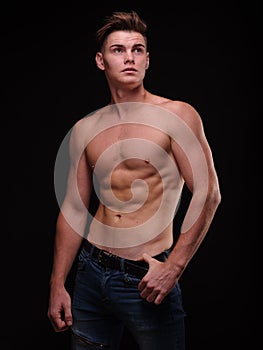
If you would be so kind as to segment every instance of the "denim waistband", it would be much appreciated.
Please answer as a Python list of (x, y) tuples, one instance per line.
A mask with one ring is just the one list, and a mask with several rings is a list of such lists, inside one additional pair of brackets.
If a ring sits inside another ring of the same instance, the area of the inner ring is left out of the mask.
[[(134, 260), (126, 259), (102, 249), (100, 249), (86, 240), (84, 244), (84, 249), (88, 252), (90, 257), (96, 261), (102, 266), (126, 272), (134, 275), (141, 278), (147, 273), (148, 269), (148, 264), (143, 260)], [(157, 255), (153, 256), (156, 260), (163, 262), (167, 259), (170, 250), (167, 250)]]

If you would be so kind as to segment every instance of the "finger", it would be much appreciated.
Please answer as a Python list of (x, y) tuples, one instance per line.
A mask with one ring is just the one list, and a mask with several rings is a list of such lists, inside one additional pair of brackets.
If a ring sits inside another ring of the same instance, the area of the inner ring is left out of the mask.
[(156, 297), (156, 300), (155, 298), (154, 302), (156, 305), (162, 304), (161, 303), (165, 297), (166, 295), (167, 294), (163, 294), (159, 293)]
[(152, 301), (153, 303), (154, 299), (155, 301), (158, 295), (158, 291), (153, 291), (153, 292), (149, 294), (146, 298), (147, 302), (151, 303)]
[(138, 285), (139, 292), (140, 291), (141, 291), (146, 287), (146, 283), (143, 281), (145, 280), (141, 280)]
[(145, 286), (146, 287), (142, 289), (140, 294), (142, 298), (146, 298), (145, 299), (149, 297), (153, 292), (154, 288), (153, 287)]
[(71, 309), (65, 311), (65, 315), (64, 320), (67, 326), (71, 326), (72, 324), (72, 314), (70, 310)]
[(152, 258), (149, 254), (145, 253), (143, 255), (144, 262), (145, 260), (149, 265)]
[(53, 318), (52, 321), (53, 328), (54, 328), (56, 332), (60, 332), (67, 329), (68, 327), (68, 326), (65, 321), (60, 318), (61, 317), (55, 317), (57, 318)]

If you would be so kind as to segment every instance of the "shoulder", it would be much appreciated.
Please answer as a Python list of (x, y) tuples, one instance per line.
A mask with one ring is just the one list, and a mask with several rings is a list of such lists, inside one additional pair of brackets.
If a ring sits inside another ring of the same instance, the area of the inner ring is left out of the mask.
[(159, 106), (162, 108), (166, 109), (173, 114), (174, 114), (187, 124), (190, 127), (194, 130), (199, 128), (202, 127), (202, 121), (200, 115), (196, 109), (190, 104), (186, 102), (177, 100), (171, 100), (165, 99)]
[(102, 117), (104, 112), (105, 107), (98, 109), (86, 115), (77, 121), (72, 128), (72, 136), (76, 136), (76, 135), (81, 138), (85, 136), (88, 137), (88, 136), (93, 134), (94, 130), (94, 129)]
[(201, 121), (201, 120), (200, 116), (196, 109), (189, 103), (184, 101), (177, 100), (173, 100), (168, 98), (152, 94), (151, 97), (152, 101), (150, 101), (151, 104), (151, 102), (155, 105), (161, 108), (165, 109), (179, 117), (186, 123), (191, 125), (197, 123), (198, 125)]
[(86, 115), (80, 119), (74, 124), (73, 129), (73, 130), (77, 130), (82, 128), (87, 125), (90, 126), (95, 123), (96, 123), (96, 119), (97, 121), (100, 117), (102, 113), (101, 109), (98, 109)]
[(99, 109), (92, 112), (86, 115), (77, 121), (73, 126), (71, 130), (70, 142), (71, 144), (72, 149), (81, 149), (83, 150), (93, 137), (95, 132), (97, 123), (100, 118), (103, 112)]

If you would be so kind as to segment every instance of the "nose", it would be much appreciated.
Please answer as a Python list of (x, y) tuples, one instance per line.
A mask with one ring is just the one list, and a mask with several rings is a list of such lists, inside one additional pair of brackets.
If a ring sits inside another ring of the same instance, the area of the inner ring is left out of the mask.
[(134, 64), (135, 62), (133, 57), (132, 52), (127, 52), (125, 56), (124, 62), (126, 63), (124, 64), (130, 63)]

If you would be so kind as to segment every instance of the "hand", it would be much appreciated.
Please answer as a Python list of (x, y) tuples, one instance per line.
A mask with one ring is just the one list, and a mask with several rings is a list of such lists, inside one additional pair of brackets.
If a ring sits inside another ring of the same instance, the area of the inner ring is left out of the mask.
[(149, 264), (149, 269), (147, 273), (139, 283), (138, 288), (141, 293), (141, 297), (146, 299), (149, 302), (153, 302), (157, 305), (161, 303), (166, 295), (170, 292), (173, 287), (174, 287), (178, 280), (174, 274), (173, 270), (169, 268), (168, 262), (161, 262), (153, 258), (149, 255), (145, 253), (143, 256), (144, 260)]
[(72, 324), (71, 302), (71, 298), (64, 287), (61, 289), (54, 289), (56, 288), (51, 289), (49, 306), (48, 311), (48, 316), (55, 331), (59, 332), (67, 330)]

